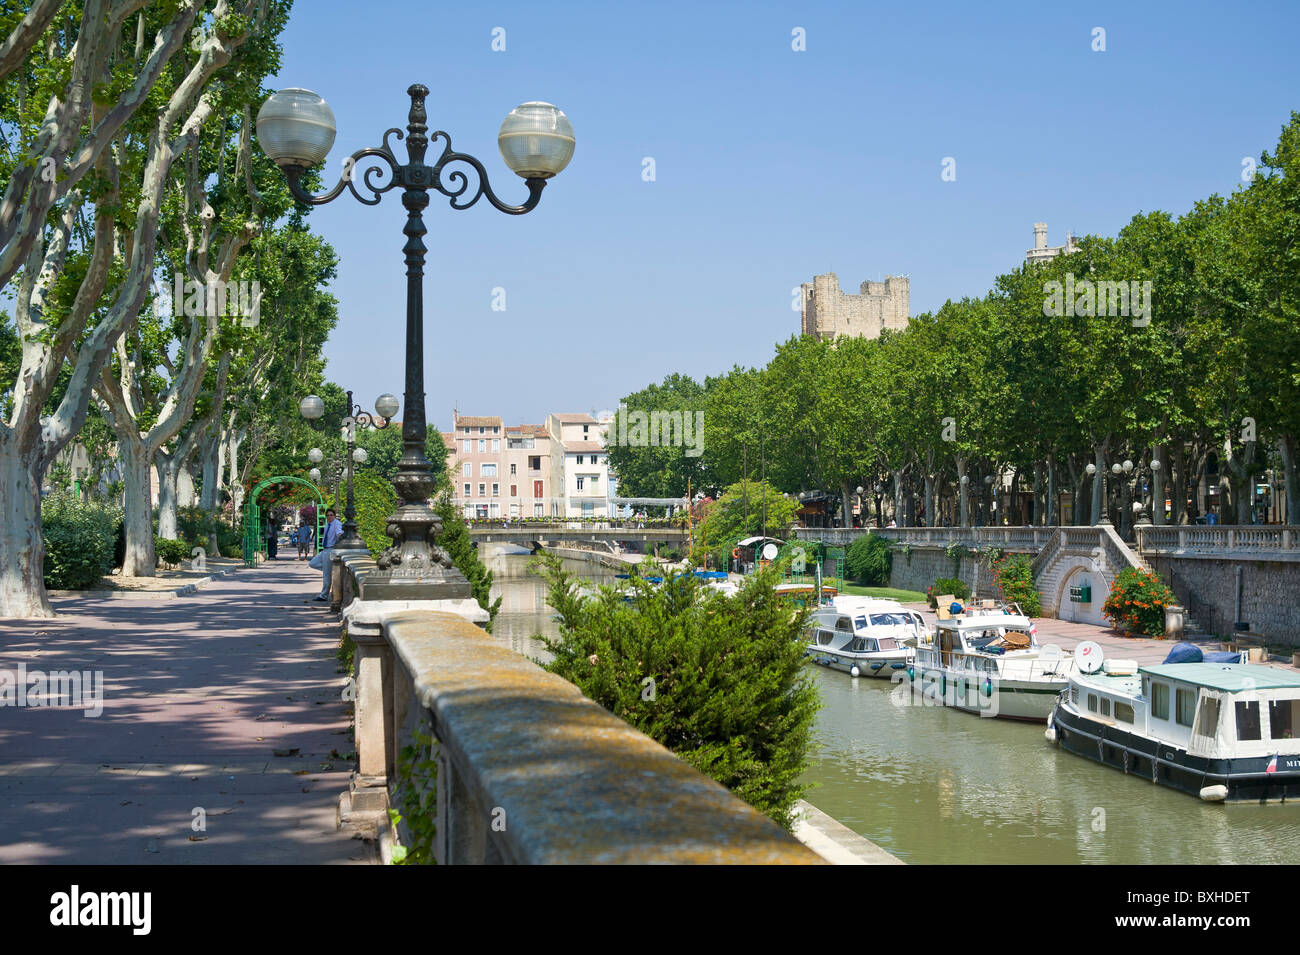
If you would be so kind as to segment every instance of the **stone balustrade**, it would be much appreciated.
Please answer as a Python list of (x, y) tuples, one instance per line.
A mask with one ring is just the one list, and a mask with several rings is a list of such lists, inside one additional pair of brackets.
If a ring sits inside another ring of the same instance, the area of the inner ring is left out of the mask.
[(1166, 525), (1136, 527), (1140, 551), (1144, 554), (1191, 558), (1254, 560), (1288, 562), (1300, 561), (1300, 525)]
[[(757, 811), (653, 741), (584, 696), (576, 687), (490, 638), (481, 628), (488, 615), (472, 600), (402, 602), (349, 600), (343, 612), (345, 626), (356, 647), (356, 738), (359, 767), (340, 803), (340, 824), (383, 831), (401, 752), (418, 736), (432, 737), (431, 755), (437, 767), (434, 859), (440, 863), (820, 863), (822, 859)], [(351, 552), (337, 557), (339, 597), (364, 591), (364, 575), (373, 567), (368, 555)]]

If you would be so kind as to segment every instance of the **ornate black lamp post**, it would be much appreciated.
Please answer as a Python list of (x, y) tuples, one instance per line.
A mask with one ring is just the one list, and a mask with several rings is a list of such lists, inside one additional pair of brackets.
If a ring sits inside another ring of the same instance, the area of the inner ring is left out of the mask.
[[(406, 136), (396, 127), (384, 132), (381, 146), (356, 150), (346, 162), (343, 176), (332, 190), (316, 197), (302, 189), (301, 180), (309, 168), (324, 160), (334, 142), (336, 127), (331, 109), (317, 93), (297, 88), (283, 90), (269, 97), (257, 116), (257, 135), (264, 152), (283, 169), (294, 197), (305, 204), (318, 205), (334, 200), (346, 187), (360, 202), (375, 206), (386, 191), (400, 186), (407, 220), (403, 230), (407, 280), (406, 365), (402, 436), (405, 449), (393, 482), (400, 503), (385, 529), (395, 543), (376, 559), (380, 570), (366, 579), (364, 596), (368, 599), (432, 599), (470, 596), (469, 584), (436, 542), (443, 525), (428, 503), (438, 484), (425, 454), (426, 424), (423, 364), (423, 275), (425, 254), (423, 213), (432, 189), (449, 198), (452, 209), (467, 209), (485, 196), (496, 209), (515, 216), (535, 209), (547, 180), (566, 168), (574, 149), (573, 129), (564, 113), (547, 103), (529, 102), (514, 109), (502, 124), (497, 141), (506, 164), (527, 183), (528, 199), (521, 205), (504, 204), (491, 189), (484, 166), (475, 157), (453, 151), (448, 133), (438, 130), (429, 137), (425, 104), (429, 88), (415, 83), (407, 91), (411, 101)], [(370, 165), (360, 177), (366, 196), (356, 188), (355, 164), (369, 158), (381, 160), (384, 165)], [(409, 162), (400, 164), (388, 139), (405, 138)], [(445, 147), (431, 166), (424, 161), (430, 141), (443, 140)], [(465, 170), (447, 166), (463, 162), (477, 178), (474, 189)]]

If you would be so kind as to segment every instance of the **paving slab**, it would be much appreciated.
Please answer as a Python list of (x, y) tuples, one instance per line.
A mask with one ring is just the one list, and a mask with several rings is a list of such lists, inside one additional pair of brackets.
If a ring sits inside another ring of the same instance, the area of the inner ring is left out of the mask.
[[(355, 750), (350, 737), (351, 704), (343, 701), (336, 660), (338, 620), (310, 599), (319, 589), (319, 573), (296, 561), (273, 561), (213, 580), (195, 594), (122, 600), (102, 591), (52, 599), (58, 618), (28, 621), (0, 620), (0, 671), (88, 671), (102, 683), (102, 712), (96, 717), (94, 700), (54, 706), (0, 706), (0, 863), (120, 864), (368, 864), (378, 861), (375, 848), (335, 829), (336, 807), (353, 765), (336, 754)], [(297, 750), (290, 757), (276, 757), (275, 751)]]

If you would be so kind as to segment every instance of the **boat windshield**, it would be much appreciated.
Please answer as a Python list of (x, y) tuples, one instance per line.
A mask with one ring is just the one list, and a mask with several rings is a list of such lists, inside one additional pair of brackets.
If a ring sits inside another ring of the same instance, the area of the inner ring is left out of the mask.
[(877, 637), (877, 643), (880, 650), (893, 650), (898, 649), (895, 639), (891, 637)]
[[(871, 626), (876, 627), (899, 626), (905, 626), (911, 623), (903, 613), (871, 613), (869, 617)], [(861, 628), (867, 626), (867, 617), (859, 616), (855, 621), (855, 625)]]

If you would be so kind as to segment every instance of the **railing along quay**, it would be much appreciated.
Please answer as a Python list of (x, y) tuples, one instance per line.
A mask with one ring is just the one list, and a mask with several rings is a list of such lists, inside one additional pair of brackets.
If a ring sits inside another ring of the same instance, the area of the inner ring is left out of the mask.
[[(420, 738), (433, 739), (426, 752), (436, 763), (434, 857), (438, 863), (681, 863), (816, 864), (825, 861), (759, 812), (585, 696), (576, 687), (492, 639), (480, 626), (488, 617), (473, 601), (364, 601), (365, 576), (374, 566), (368, 555), (350, 551), (336, 558), (333, 581), (348, 633), (356, 645), (356, 737), (359, 768), (340, 802), (340, 824), (384, 829), (404, 749)], [(416, 606), (445, 605), (449, 610), (412, 609)]]

